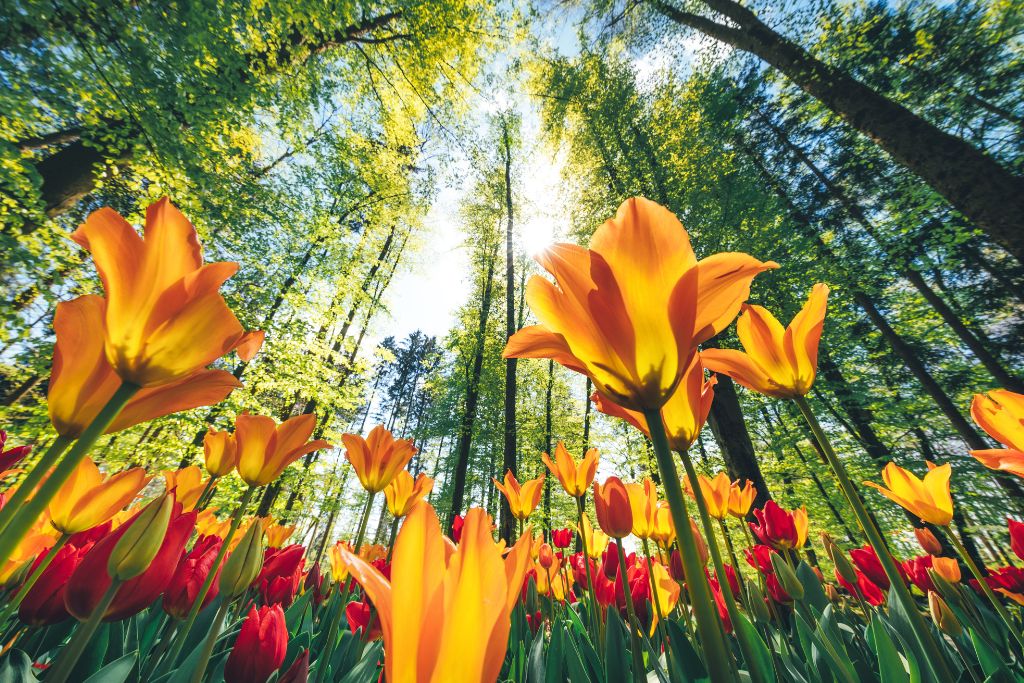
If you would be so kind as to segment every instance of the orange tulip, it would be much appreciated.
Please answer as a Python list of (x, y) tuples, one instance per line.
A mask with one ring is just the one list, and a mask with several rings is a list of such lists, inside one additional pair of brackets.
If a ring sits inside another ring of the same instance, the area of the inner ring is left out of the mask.
[(23, 576), (22, 569), (28, 571), (30, 563), (39, 555), (54, 545), (55, 539), (48, 533), (37, 531), (32, 531), (17, 545), (11, 555), (0, 562), (0, 587), (11, 587), (8, 585), (14, 583), (16, 578), (19, 583)]
[(949, 526), (953, 515), (953, 503), (950, 492), (951, 465), (947, 463), (939, 467), (928, 461), (929, 470), (922, 481), (912, 473), (890, 462), (881, 470), (885, 487), (873, 482), (864, 482), (865, 485), (875, 488), (891, 500), (919, 517), (922, 521), (941, 526)]
[(406, 516), (414, 506), (429, 495), (433, 488), (434, 480), (430, 477), (423, 473), (419, 473), (414, 481), (409, 471), (402, 469), (384, 489), (385, 496), (389, 510), (394, 517), (398, 518)]
[(580, 498), (584, 496), (595, 478), (599, 455), (596, 448), (590, 448), (578, 464), (569, 453), (563, 442), (559, 441), (556, 445), (555, 452), (555, 459), (553, 463), (547, 453), (542, 454), (542, 460), (549, 470), (559, 481), (566, 492), (574, 498)]
[(744, 305), (735, 330), (746, 353), (729, 349), (708, 349), (700, 352), (705, 366), (712, 370), (729, 376), (744, 386), (765, 395), (780, 398), (792, 398), (806, 395), (812, 387), (816, 374), (818, 347), (823, 326), (829, 288), (820, 282), (814, 286), (806, 304), (785, 329), (770, 312), (759, 306)]
[[(121, 384), (121, 380), (110, 365), (105, 354), (103, 336), (104, 299), (95, 295), (87, 295), (57, 305), (53, 322), (56, 339), (53, 355), (53, 363), (48, 391), (48, 407), (51, 423), (61, 436), (76, 438), (90, 424)], [(109, 434), (155, 418), (201, 406), (215, 404), (225, 398), (242, 383), (224, 370), (200, 369), (189, 375), (169, 383), (141, 390), (135, 394), (105, 431)]]
[[(681, 452), (687, 450), (697, 438), (707, 419), (714, 396), (714, 387), (717, 382), (715, 375), (705, 378), (703, 366), (698, 355), (694, 355), (678, 386), (661, 410), (662, 419), (670, 446), (674, 450)], [(642, 413), (622, 407), (602, 396), (598, 391), (591, 396), (597, 410), (610, 416), (624, 419), (649, 437), (650, 435), (646, 419)]]
[(510, 510), (514, 517), (521, 520), (526, 520), (539, 504), (541, 495), (543, 491), (544, 475), (536, 479), (525, 481), (521, 486), (510, 470), (504, 476), (504, 485), (492, 478), (497, 489), (503, 493), (508, 501)]
[(599, 559), (604, 552), (609, 542), (609, 536), (600, 530), (594, 529), (587, 515), (583, 515), (583, 520), (582, 529), (576, 527), (578, 532), (582, 535), (588, 556), (592, 559)]
[(550, 557), (550, 562), (546, 567), (543, 561), (534, 564), (536, 590), (539, 595), (545, 596), (550, 594), (553, 599), (561, 602), (565, 600), (574, 581), (574, 577), (572, 572), (562, 570), (562, 562), (549, 551)]
[(599, 524), (604, 532), (613, 538), (621, 539), (631, 534), (633, 523), (632, 512), (629, 495), (623, 482), (617, 477), (612, 476), (607, 479), (603, 486), (594, 481), (593, 485), (595, 509)]
[(283, 525), (275, 523), (272, 518), (268, 516), (261, 519), (260, 523), (264, 530), (266, 546), (269, 548), (281, 548), (284, 544), (292, 535), (297, 527), (293, 525)]
[(313, 413), (295, 416), (278, 425), (272, 417), (243, 414), (237, 416), (235, 421), (238, 456), (237, 470), (242, 479), (251, 486), (264, 486), (277, 479), (290, 464), (307, 453), (331, 446), (328, 442), (321, 440), (308, 441), (317, 421)]
[(738, 313), (741, 303), (747, 298), (754, 275), (777, 266), (740, 253), (719, 253), (698, 262), (690, 245), (687, 233), (676, 217), (664, 207), (643, 198), (630, 198), (619, 207), (617, 215), (595, 230), (589, 249), (569, 244), (556, 244), (537, 256), (538, 262), (557, 279), (557, 286), (537, 275), (530, 278), (525, 295), (540, 324), (523, 328), (509, 339), (503, 355), (509, 357), (551, 358), (570, 369), (588, 375), (602, 395), (625, 408), (638, 411), (659, 409), (666, 403), (680, 381), (698, 345), (724, 329)]
[[(729, 514), (729, 502), (732, 485), (727, 473), (719, 472), (713, 479), (698, 473), (698, 483), (702, 492), (709, 515), (714, 518), (722, 520)], [(688, 478), (683, 481), (686, 492), (693, 496), (692, 484)]]
[(183, 507), (183, 512), (190, 512), (194, 509), (209, 480), (204, 481), (199, 467), (194, 465), (176, 471), (168, 470), (163, 472), (167, 491), (175, 490), (175, 498)]
[(258, 346), (261, 341), (246, 333), (218, 291), (222, 283), (237, 271), (238, 264), (229, 262), (204, 264), (195, 228), (165, 197), (147, 209), (144, 239), (115, 211), (106, 207), (93, 212), (70, 237), (90, 252), (103, 284), (107, 299), (103, 326), (106, 355), (113, 369), (124, 381), (143, 387), (164, 385), (187, 377), (239, 346)]
[(731, 483), (728, 506), (730, 515), (739, 519), (743, 519), (747, 516), (754, 501), (757, 496), (757, 490), (751, 481), (746, 480), (741, 484), (739, 481)]
[(72, 534), (87, 530), (104, 523), (129, 504), (150, 481), (143, 468), (133, 468), (105, 478), (91, 458), (84, 458), (48, 505), (48, 512), (52, 526), (64, 534)]
[(342, 439), (346, 449), (346, 457), (352, 465), (364, 489), (371, 493), (382, 491), (408, 463), (417, 451), (411, 440), (395, 439), (390, 432), (381, 425), (377, 425), (370, 433), (366, 439), (354, 434), (343, 434)]
[(675, 539), (675, 530), (670, 507), (666, 501), (659, 501), (655, 512), (653, 533), (651, 537), (660, 546), (667, 549), (672, 544)]
[(961, 571), (957, 559), (946, 557), (932, 557), (932, 570), (952, 585), (961, 581)]
[(344, 541), (338, 541), (328, 549), (328, 556), (331, 579), (337, 583), (345, 582), (349, 575), (349, 566), (346, 560), (343, 556), (343, 551), (350, 553), (352, 552), (352, 545)]
[(971, 454), (988, 468), (1008, 472), (1024, 478), (1024, 395), (1004, 390), (995, 390), (984, 394), (976, 394), (971, 404), (971, 414), (974, 420), (987, 434), (1006, 447), (1002, 449), (971, 450)]
[(220, 431), (210, 428), (204, 437), (204, 456), (205, 466), (210, 475), (216, 477), (222, 477), (228, 475), (237, 465), (238, 458), (236, 437), (227, 431)]
[(516, 604), (530, 559), (530, 533), (524, 534), (504, 559), (491, 536), (491, 520), (482, 509), (470, 509), (466, 515), (460, 544), (454, 548), (443, 536), (435, 511), (428, 505), (416, 505), (406, 519), (394, 546), (390, 582), (376, 569), (349, 552), (340, 553), (378, 611), (384, 638), (386, 680), (392, 683), (465, 681), (470, 682), (497, 680), (506, 653), (512, 608)]
[[(654, 602), (654, 615), (649, 635), (653, 637), (659, 619), (671, 614), (677, 605), (681, 595), (681, 586), (671, 575), (668, 569), (659, 562), (653, 562), (652, 567), (651, 584), (652, 590), (657, 591), (657, 598)], [(657, 611), (660, 606), (661, 614)]]
[(656, 524), (656, 513), (658, 504), (657, 493), (654, 483), (650, 478), (645, 478), (642, 484), (625, 484), (628, 493), (632, 514), (632, 533), (640, 539), (647, 539), (652, 537), (655, 532)]

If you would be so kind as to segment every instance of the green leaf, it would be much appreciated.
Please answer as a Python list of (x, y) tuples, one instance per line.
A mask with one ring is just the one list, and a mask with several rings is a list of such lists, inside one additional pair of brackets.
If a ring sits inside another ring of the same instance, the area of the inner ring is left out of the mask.
[(605, 649), (605, 677), (607, 681), (627, 681), (632, 680), (630, 661), (631, 655), (627, 652), (624, 626), (616, 609), (608, 609), (607, 614)]
[[(363, 683), (377, 679), (378, 664), (382, 659), (382, 652), (383, 646), (381, 641), (376, 641), (368, 647), (365, 653), (358, 663), (348, 671), (347, 675), (341, 679), (339, 683)], [(343, 670), (339, 668), (339, 672)]]
[[(911, 678), (897, 650), (895, 645), (886, 628), (882, 623), (879, 616), (875, 615), (872, 619), (867, 630), (868, 639), (875, 652), (878, 660), (880, 679), (882, 683), (910, 683)], [(908, 651), (907, 657), (914, 657)]]
[(1014, 679), (1012, 675), (1002, 659), (986, 642), (984, 638), (973, 629), (969, 629), (970, 638), (983, 671), (989, 680), (1000, 680), (1013, 681)]
[(108, 664), (84, 681), (84, 683), (124, 683), (128, 678), (136, 664), (138, 653), (132, 652), (113, 661)]
[(562, 629), (553, 628), (551, 632), (551, 636), (546, 659), (544, 675), (544, 683), (560, 683), (564, 680), (563, 669), (563, 642), (564, 638)]
[(796, 573), (797, 577), (803, 586), (805, 592), (803, 601), (813, 607), (820, 615), (830, 603), (822, 588), (821, 582), (811, 567), (806, 562), (801, 561), (797, 568)]
[(768, 681), (774, 681), (774, 671), (770, 652), (754, 626), (744, 613), (738, 613), (737, 623), (733, 625), (737, 632), (741, 631), (753, 648), (753, 654), (757, 658), (756, 662), (747, 663), (748, 670), (753, 666), (757, 666), (763, 677)]
[(23, 651), (16, 649), (12, 649), (0, 662), (0, 683), (36, 683), (37, 679), (33, 670), (31, 658)]
[(702, 660), (687, 637), (681, 626), (673, 620), (666, 620), (674, 662), (683, 675), (686, 681), (699, 681), (707, 679), (708, 675)]
[(581, 656), (577, 648), (572, 632), (568, 630), (568, 627), (564, 627), (565, 643), (564, 642), (565, 660), (568, 675), (567, 680), (573, 683), (584, 683), (592, 680), (585, 667)]
[(526, 679), (528, 683), (544, 683), (545, 679), (545, 655), (544, 651), (545, 639), (544, 629), (540, 627), (530, 647), (527, 661), (526, 674)]

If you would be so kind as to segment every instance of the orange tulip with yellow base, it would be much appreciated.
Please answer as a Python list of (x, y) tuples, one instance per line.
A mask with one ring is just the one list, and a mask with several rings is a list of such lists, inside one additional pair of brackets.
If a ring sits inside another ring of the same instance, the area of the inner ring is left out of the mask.
[(497, 489), (503, 493), (507, 500), (513, 517), (520, 520), (526, 520), (536, 508), (539, 503), (543, 491), (544, 475), (536, 479), (525, 481), (521, 484), (509, 470), (504, 477), (504, 485), (496, 479), (492, 479)]
[(405, 468), (417, 451), (411, 440), (394, 438), (390, 431), (378, 424), (365, 439), (359, 435), (349, 434), (342, 435), (342, 440), (346, 449), (346, 456), (365, 490), (371, 493), (376, 493), (384, 489), (395, 477), (399, 471)]
[(492, 521), (483, 509), (468, 510), (458, 547), (444, 537), (434, 509), (427, 504), (414, 506), (398, 534), (392, 559), (390, 581), (375, 568), (346, 550), (339, 551), (352, 576), (363, 588), (379, 614), (384, 640), (386, 680), (390, 683), (493, 682), (499, 676), (506, 653), (510, 628), (510, 614), (520, 595), (523, 580), (530, 563), (531, 533), (524, 533), (504, 558), (491, 536)]
[(143, 468), (133, 468), (105, 478), (91, 459), (85, 458), (66, 481), (48, 507), (50, 521), (54, 528), (64, 534), (73, 534), (90, 529), (107, 521), (129, 504), (150, 481)]
[(774, 262), (763, 262), (743, 253), (719, 253), (697, 261), (683, 225), (668, 209), (644, 198), (630, 198), (620, 206), (616, 215), (598, 228), (591, 239), (589, 249), (571, 244), (554, 244), (535, 258), (555, 278), (557, 285), (535, 274), (527, 284), (526, 299), (541, 324), (523, 328), (508, 340), (503, 356), (525, 358), (550, 358), (572, 370), (588, 375), (601, 395), (625, 408), (641, 411), (661, 408), (669, 399), (686, 370), (698, 345), (728, 326), (748, 296), (752, 279), (759, 273), (777, 267)]
[(578, 499), (585, 495), (595, 477), (599, 458), (598, 450), (594, 448), (589, 448), (583, 459), (578, 462), (570, 455), (563, 442), (559, 441), (556, 445), (554, 462), (546, 453), (542, 454), (542, 460), (549, 470), (558, 480), (566, 492), (571, 496)]
[[(713, 479), (699, 473), (697, 478), (709, 515), (715, 519), (722, 520), (729, 515), (729, 506), (732, 484), (727, 474), (720, 471)], [(693, 497), (692, 484), (687, 477), (684, 481), (684, 489)]]
[(953, 515), (953, 503), (950, 491), (951, 465), (947, 463), (938, 467), (928, 461), (929, 470), (922, 479), (891, 462), (882, 469), (882, 476), (885, 487), (874, 482), (864, 481), (865, 485), (875, 488), (885, 496), (926, 522), (940, 526), (949, 526)]
[(231, 473), (237, 465), (237, 443), (234, 435), (227, 431), (218, 431), (210, 427), (204, 437), (204, 463), (209, 474), (214, 477), (222, 477)]
[(1008, 472), (1024, 478), (1024, 395), (1005, 390), (996, 390), (983, 394), (976, 394), (971, 404), (971, 414), (974, 420), (987, 434), (1006, 448), (1000, 449), (971, 450), (971, 455), (977, 459), (988, 468)]
[(739, 519), (744, 519), (749, 512), (757, 495), (757, 490), (753, 483), (745, 479), (742, 483), (739, 481), (733, 482), (730, 487), (728, 510), (730, 515)]
[(388, 508), (395, 518), (403, 517), (410, 513), (414, 506), (425, 499), (433, 489), (434, 479), (421, 472), (414, 480), (409, 471), (402, 469), (384, 490)]
[(209, 479), (203, 479), (202, 471), (199, 466), (193, 465), (177, 470), (167, 470), (162, 473), (165, 480), (165, 486), (167, 491), (175, 490), (175, 500), (181, 504), (186, 513), (194, 510), (200, 498), (210, 483)]
[(826, 285), (818, 283), (814, 286), (806, 304), (785, 329), (769, 310), (759, 306), (744, 305), (735, 330), (745, 352), (729, 349), (708, 349), (701, 352), (703, 363), (709, 369), (729, 376), (744, 386), (765, 395), (780, 398), (792, 398), (805, 395), (810, 391), (816, 376), (818, 347), (823, 327), (829, 289)]
[(278, 478), (289, 465), (302, 456), (312, 451), (330, 447), (330, 443), (323, 440), (308, 441), (316, 424), (316, 417), (312, 414), (297, 415), (279, 424), (272, 418), (265, 416), (256, 416), (243, 413), (238, 415), (235, 422), (238, 453), (237, 472), (249, 486), (265, 486)]

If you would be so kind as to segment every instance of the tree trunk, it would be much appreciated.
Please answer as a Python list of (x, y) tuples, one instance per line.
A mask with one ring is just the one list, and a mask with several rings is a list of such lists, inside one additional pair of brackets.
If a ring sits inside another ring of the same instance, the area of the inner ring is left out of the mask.
[[(504, 170), (504, 194), (506, 223), (505, 238), (506, 282), (506, 337), (510, 339), (517, 329), (515, 302), (515, 274), (513, 248), (513, 232), (514, 222), (512, 188), (512, 153), (508, 117), (507, 113), (502, 119)], [(516, 421), (517, 379), (517, 358), (508, 358), (505, 362), (504, 391), (503, 454), (501, 472), (496, 473), (500, 479), (506, 471), (517, 476), (517, 428)], [(505, 496), (500, 496), (500, 537), (511, 545), (515, 531), (515, 523), (508, 500)]]
[[(545, 448), (544, 452), (550, 456), (553, 448), (552, 417), (552, 399), (554, 379), (554, 361), (549, 359), (545, 398)], [(552, 527), (551, 510), (551, 497), (552, 477), (549, 472), (544, 483), (544, 516), (546, 528), (550, 531)]]
[(699, 15), (677, 9), (662, 0), (652, 0), (654, 7), (668, 19), (699, 31), (715, 39), (755, 55), (783, 73), (795, 84), (889, 153), (895, 161), (917, 175), (962, 214), (987, 233), (1019, 261), (1024, 262), (1024, 180), (969, 143), (940, 129), (842, 71), (824, 63), (762, 22), (752, 11), (732, 0), (702, 0), (703, 4), (726, 17), (732, 25), (721, 24)]

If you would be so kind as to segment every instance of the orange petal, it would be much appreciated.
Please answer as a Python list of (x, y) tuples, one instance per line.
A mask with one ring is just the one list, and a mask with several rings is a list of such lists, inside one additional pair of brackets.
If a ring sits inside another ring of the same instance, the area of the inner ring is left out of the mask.
[(122, 410), (105, 433), (112, 433), (156, 418), (202, 406), (214, 405), (225, 399), (234, 389), (242, 387), (242, 383), (230, 373), (223, 370), (205, 369), (172, 383), (140, 390)]

